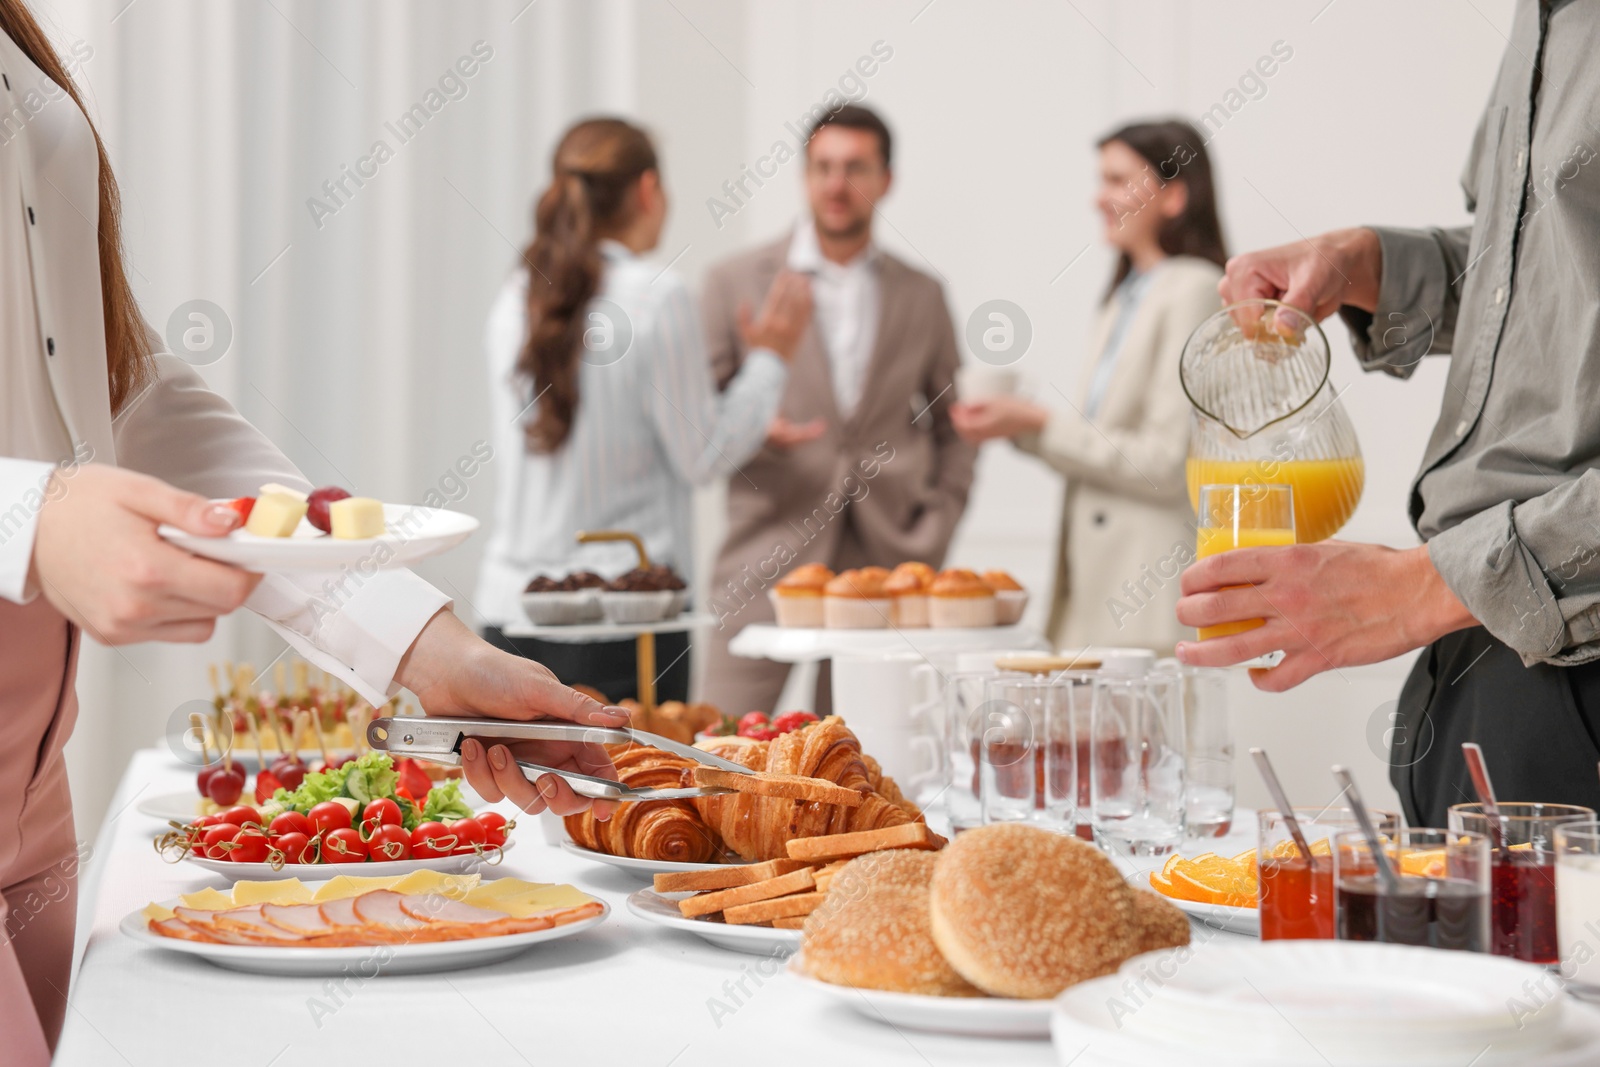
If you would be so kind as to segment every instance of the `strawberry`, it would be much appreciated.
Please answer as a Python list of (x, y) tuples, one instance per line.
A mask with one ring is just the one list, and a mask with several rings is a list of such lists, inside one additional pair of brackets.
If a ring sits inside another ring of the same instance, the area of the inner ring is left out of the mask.
[(255, 502), (255, 497), (241, 497), (228, 502), (227, 506), (236, 511), (240, 516), (241, 525), (248, 521)]
[(819, 721), (818, 717), (809, 711), (799, 710), (793, 710), (781, 714), (772, 720), (771, 726), (779, 734), (785, 734)]
[(737, 735), (743, 737), (754, 737), (757, 731), (769, 730), (771, 725), (766, 713), (759, 711), (752, 711), (747, 713), (738, 720)]
[(283, 788), (281, 781), (269, 770), (262, 770), (256, 775), (255, 798), (257, 805), (265, 804), (275, 793), (278, 789)]

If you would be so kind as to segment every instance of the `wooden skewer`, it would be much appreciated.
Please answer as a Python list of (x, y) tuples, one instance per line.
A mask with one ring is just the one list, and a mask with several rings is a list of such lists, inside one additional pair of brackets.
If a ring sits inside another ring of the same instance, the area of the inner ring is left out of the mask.
[(231, 744), (224, 746), (223, 739), (223, 715), (230, 715), (229, 724), (231, 728), (231, 706), (218, 710), (215, 717), (214, 733), (220, 757), (225, 770), (232, 771)]
[(329, 754), (321, 731), (316, 712), (312, 710), (302, 712), (306, 717), (322, 758), (324, 770), (330, 766)]
[(221, 693), (216, 664), (212, 663), (207, 665), (208, 679), (215, 698), (221, 698)]
[(195, 731), (197, 739), (201, 749), (203, 766), (210, 766), (209, 749), (206, 743), (206, 723), (204, 715), (198, 712), (192, 712), (189, 717), (191, 729)]
[(275, 664), (274, 673), (275, 686), (280, 699), (286, 694), (286, 687), (287, 671), (286, 666), (281, 660)]
[(256, 712), (246, 706), (244, 710), (246, 720), (258, 761), (258, 773), (268, 769), (268, 764), (264, 757), (260, 728)]

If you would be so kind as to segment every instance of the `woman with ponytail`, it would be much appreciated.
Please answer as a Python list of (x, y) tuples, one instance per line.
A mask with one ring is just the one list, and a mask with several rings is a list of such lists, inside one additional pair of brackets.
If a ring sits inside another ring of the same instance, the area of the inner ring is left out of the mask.
[[(0, 0), (0, 692), (5, 731), (0, 764), (0, 1061), (27, 1067), (47, 1065), (67, 1008), (79, 857), (62, 750), (76, 720), (75, 669), (81, 633), (110, 645), (147, 641), (203, 642), (211, 636), (216, 619), (243, 605), (259, 612), (299, 654), (344, 679), (375, 705), (409, 687), (429, 713), (522, 719), (554, 717), (595, 725), (621, 725), (626, 715), (567, 689), (539, 665), (490, 647), (454, 617), (447, 598), (406, 570), (385, 571), (365, 582), (333, 615), (319, 612), (321, 587), (307, 578), (255, 574), (182, 552), (157, 535), (162, 522), (198, 535), (223, 536), (239, 525), (238, 515), (214, 499), (253, 495), (264, 481), (310, 489), (298, 470), (185, 363), (164, 351), (140, 314), (123, 268), (116, 185), (104, 151), (61, 60), (22, 0)], [(461, 753), (469, 783), (490, 802), (506, 797), (529, 811), (575, 812), (589, 806), (554, 775), (530, 783), (499, 745), (490, 753), (474, 740)], [(513, 753), (534, 762), (600, 774), (616, 773), (598, 746), (540, 745)]]
[[(491, 312), (485, 339), (492, 387), (498, 492), (496, 519), (475, 598), (490, 642), (541, 660), (567, 682), (591, 685), (616, 698), (635, 693), (633, 641), (578, 645), (505, 638), (502, 627), (523, 621), (519, 595), (535, 576), (559, 578), (582, 568), (610, 578), (635, 566), (636, 555), (627, 544), (576, 545), (573, 534), (583, 529), (625, 529), (641, 536), (652, 559), (687, 575), (692, 562), (692, 489), (734, 471), (761, 447), (787, 381), (787, 364), (812, 318), (808, 283), (796, 274), (779, 279), (758, 320), (745, 313), (743, 325), (752, 356), (719, 396), (713, 382), (695, 306), (679, 276), (640, 258), (658, 244), (668, 210), (656, 153), (647, 133), (619, 118), (595, 118), (568, 129), (554, 152), (551, 181), (534, 206), (534, 236)], [(657, 690), (664, 699), (686, 699), (688, 667), (684, 634), (662, 636), (656, 654), (666, 670)]]

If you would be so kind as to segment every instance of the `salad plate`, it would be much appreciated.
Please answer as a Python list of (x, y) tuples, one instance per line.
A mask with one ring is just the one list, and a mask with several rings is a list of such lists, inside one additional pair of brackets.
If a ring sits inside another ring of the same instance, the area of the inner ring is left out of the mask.
[(1026, 1000), (986, 997), (949, 997), (893, 992), (831, 984), (812, 977), (805, 972), (803, 952), (790, 957), (785, 972), (790, 979), (843, 1005), (869, 1019), (895, 1027), (971, 1036), (1042, 1038), (1050, 1036), (1051, 1000)]
[(421, 505), (383, 504), (386, 533), (377, 537), (354, 539), (335, 538), (322, 532), (304, 518), (288, 537), (263, 537), (240, 529), (221, 537), (201, 537), (163, 523), (157, 533), (175, 546), (200, 556), (260, 572), (391, 568), (405, 566), (456, 547), (478, 528), (479, 520), (463, 513)]
[[(271, 976), (328, 976), (421, 974), (489, 965), (513, 957), (538, 944), (582, 934), (606, 921), (610, 908), (601, 900), (599, 914), (541, 930), (524, 933), (459, 940), (371, 945), (337, 948), (284, 947), (218, 944), (173, 939), (151, 931), (143, 908), (124, 917), (119, 926), (123, 934), (146, 946), (198, 958), (224, 969)], [(161, 905), (171, 908), (179, 901), (163, 901)]]
[(679, 910), (676, 902), (692, 893), (660, 894), (648, 888), (635, 891), (626, 899), (629, 912), (640, 919), (662, 927), (689, 932), (716, 946), (734, 951), (763, 956), (786, 955), (799, 950), (803, 931), (779, 929), (754, 925), (733, 924), (704, 918), (685, 918)]

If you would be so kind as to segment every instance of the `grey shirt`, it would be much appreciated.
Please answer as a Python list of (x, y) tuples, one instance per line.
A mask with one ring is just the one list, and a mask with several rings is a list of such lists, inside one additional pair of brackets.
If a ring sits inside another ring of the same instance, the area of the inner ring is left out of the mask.
[(1445, 582), (1488, 630), (1528, 663), (1574, 664), (1600, 658), (1600, 388), (1600, 61), (1600, 0), (1519, 0), (1505, 55), (1461, 178), (1473, 226), (1422, 230), (1378, 229), (1382, 252), (1381, 290), (1375, 314), (1342, 308), (1363, 367), (1407, 378), (1427, 353), (1452, 354), (1443, 405), (1410, 496), (1410, 517)]

